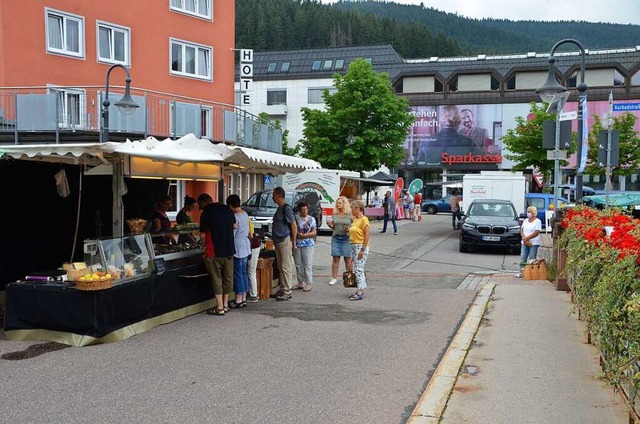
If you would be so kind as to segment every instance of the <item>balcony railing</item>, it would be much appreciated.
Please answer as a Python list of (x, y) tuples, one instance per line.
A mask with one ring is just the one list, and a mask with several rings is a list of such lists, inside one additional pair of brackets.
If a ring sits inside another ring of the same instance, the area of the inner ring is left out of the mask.
[[(132, 98), (141, 106), (130, 115), (122, 115), (114, 103), (121, 98), (124, 91), (123, 87), (110, 87), (109, 96), (111, 103), (109, 111), (109, 141), (115, 141), (152, 136), (159, 139), (180, 137), (189, 133), (218, 142), (230, 143), (280, 153), (282, 148), (282, 132), (256, 116), (230, 105), (148, 90), (132, 89)], [(95, 142), (99, 141), (101, 126), (100, 115), (104, 93), (102, 87), (57, 87), (0, 87), (0, 143), (46, 143)]]

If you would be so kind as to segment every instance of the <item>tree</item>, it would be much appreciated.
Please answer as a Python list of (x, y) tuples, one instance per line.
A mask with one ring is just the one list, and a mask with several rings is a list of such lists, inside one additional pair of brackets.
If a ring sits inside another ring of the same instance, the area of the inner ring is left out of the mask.
[(326, 89), (323, 95), (327, 110), (302, 109), (303, 119), (305, 123), (304, 138), (301, 142), (303, 149), (303, 156), (320, 162), (323, 167), (333, 169), (339, 168), (363, 172), (378, 169), (382, 164), (390, 168), (399, 164), (404, 156), (403, 147), (408, 128), (415, 119), (408, 112), (408, 102), (394, 94), (386, 73), (378, 73), (373, 70), (372, 65), (362, 59), (357, 59), (351, 63), (345, 75), (334, 74), (334, 84), (337, 91), (331, 95)]
[[(620, 131), (619, 160), (619, 166), (611, 169), (613, 169), (612, 175), (630, 175), (636, 173), (640, 165), (640, 138), (634, 128), (636, 122), (638, 118), (633, 114), (628, 112), (618, 117), (614, 117), (612, 129)], [(588, 163), (585, 169), (585, 173), (592, 175), (604, 175), (606, 171), (605, 166), (599, 166), (597, 161), (598, 151), (598, 135), (600, 131), (605, 129), (602, 124), (598, 116), (594, 115), (594, 122), (589, 133), (589, 142)]]
[[(506, 134), (502, 139), (503, 144), (509, 152), (504, 156), (515, 163), (512, 169), (515, 171), (522, 171), (532, 166), (537, 167), (544, 176), (546, 181), (550, 181), (550, 177), (554, 168), (554, 161), (546, 159), (546, 155), (547, 149), (543, 148), (542, 144), (543, 132), (543, 122), (546, 120), (555, 120), (556, 114), (546, 112), (547, 104), (543, 103), (539, 105), (535, 103), (531, 103), (530, 113), (527, 119), (520, 116), (516, 117), (516, 129), (509, 129)], [(575, 136), (573, 136), (569, 147), (561, 150), (566, 150), (568, 155), (574, 153), (577, 145)], [(567, 166), (568, 162), (564, 160), (560, 160), (560, 166)]]

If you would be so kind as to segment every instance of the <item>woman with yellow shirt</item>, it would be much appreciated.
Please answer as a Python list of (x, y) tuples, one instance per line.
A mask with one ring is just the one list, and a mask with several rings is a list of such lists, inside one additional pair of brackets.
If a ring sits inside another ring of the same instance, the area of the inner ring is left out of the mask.
[(351, 206), (352, 212), (354, 219), (349, 231), (349, 235), (351, 246), (351, 250), (352, 262), (356, 276), (357, 287), (357, 291), (348, 298), (354, 301), (363, 299), (366, 286), (365, 273), (365, 266), (369, 251), (370, 229), (370, 224), (368, 219), (364, 214), (364, 203), (356, 199)]

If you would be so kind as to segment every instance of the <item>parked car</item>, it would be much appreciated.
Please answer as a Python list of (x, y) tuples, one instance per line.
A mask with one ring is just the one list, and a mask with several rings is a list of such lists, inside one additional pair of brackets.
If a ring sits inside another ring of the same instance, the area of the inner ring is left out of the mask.
[[(560, 194), (571, 202), (575, 201), (575, 185), (571, 184), (565, 184), (559, 186), (560, 190)], [(594, 195), (596, 194), (596, 190), (591, 187), (582, 185), (582, 192), (583, 196)], [(549, 187), (553, 190), (554, 184)]]
[[(439, 199), (427, 200), (423, 201), (421, 205), (422, 211), (431, 214), (437, 214), (438, 212), (447, 213), (451, 213), (451, 209), (449, 201), (452, 195), (449, 194)], [(463, 197), (457, 196), (461, 199)]]
[(503, 247), (515, 254), (520, 254), (521, 236), (520, 232), (521, 220), (525, 217), (518, 215), (512, 202), (507, 200), (487, 199), (476, 199), (468, 207), (462, 221), (459, 239), (459, 252), (466, 252), (475, 247)]
[[(554, 198), (553, 194), (545, 193), (526, 193), (525, 198), (526, 207), (532, 206), (536, 207), (537, 211), (537, 218), (540, 219), (543, 228), (547, 227), (546, 226), (546, 220), (545, 211), (550, 209), (550, 205), (554, 203)], [(562, 197), (558, 197), (558, 205), (554, 205), (554, 207), (563, 207), (569, 203), (566, 198)]]
[[(255, 193), (245, 202), (242, 204), (242, 208), (254, 222), (254, 228), (256, 232), (261, 233), (267, 232), (271, 233), (272, 228), (273, 216), (279, 206), (272, 199), (273, 190), (263, 190)], [(309, 205), (309, 214), (316, 219), (318, 226), (322, 224), (322, 210), (318, 194), (314, 191), (285, 191), (285, 200), (296, 212), (298, 202), (302, 200), (306, 201)]]

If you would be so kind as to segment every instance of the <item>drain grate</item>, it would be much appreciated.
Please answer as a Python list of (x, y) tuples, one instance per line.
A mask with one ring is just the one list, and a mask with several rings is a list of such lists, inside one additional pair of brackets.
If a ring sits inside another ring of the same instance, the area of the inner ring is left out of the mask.
[(45, 343), (42, 343), (29, 346), (26, 350), (19, 351), (3, 354), (0, 358), (7, 360), (20, 360), (33, 358), (41, 355), (46, 353), (61, 350), (70, 347), (70, 346), (64, 344), (53, 342), (49, 342)]

